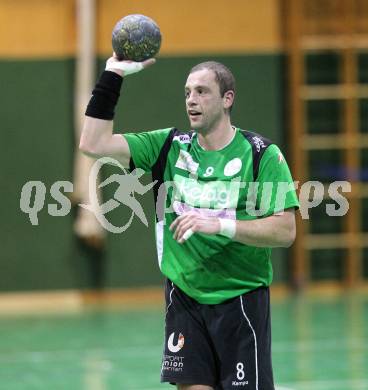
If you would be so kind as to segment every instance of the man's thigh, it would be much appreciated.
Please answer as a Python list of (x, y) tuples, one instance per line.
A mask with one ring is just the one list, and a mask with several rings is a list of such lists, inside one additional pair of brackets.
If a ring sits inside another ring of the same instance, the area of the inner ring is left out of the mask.
[(203, 306), (203, 316), (217, 355), (219, 360), (220, 378), (219, 388), (226, 390), (274, 390), (271, 356), (271, 331), (269, 297), (269, 288), (260, 288), (220, 304)]
[(201, 305), (189, 297), (170, 282), (166, 286), (166, 310), (165, 341), (163, 355), (161, 374), (161, 382), (167, 382), (183, 386), (204, 386), (205, 389), (213, 389), (218, 381), (218, 367), (216, 355), (205, 324), (200, 311)]

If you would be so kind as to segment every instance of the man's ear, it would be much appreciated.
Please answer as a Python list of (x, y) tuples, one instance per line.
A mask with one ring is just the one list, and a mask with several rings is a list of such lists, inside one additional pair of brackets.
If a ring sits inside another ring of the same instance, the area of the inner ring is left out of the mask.
[(225, 92), (223, 97), (224, 107), (226, 109), (228, 109), (232, 106), (234, 101), (235, 95), (234, 91), (230, 90), (226, 92)]

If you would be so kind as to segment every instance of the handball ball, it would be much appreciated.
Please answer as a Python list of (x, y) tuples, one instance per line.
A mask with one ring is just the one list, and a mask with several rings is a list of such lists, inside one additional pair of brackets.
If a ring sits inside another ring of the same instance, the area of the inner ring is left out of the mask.
[(118, 22), (115, 26), (112, 33), (112, 47), (118, 58), (121, 60), (143, 61), (156, 55), (160, 49), (161, 41), (161, 34), (158, 25), (150, 18), (144, 15), (137, 14), (133, 14), (125, 17)]

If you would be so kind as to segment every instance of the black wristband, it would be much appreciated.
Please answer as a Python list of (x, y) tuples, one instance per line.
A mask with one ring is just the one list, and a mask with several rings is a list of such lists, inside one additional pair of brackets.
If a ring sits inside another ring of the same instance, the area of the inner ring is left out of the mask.
[(86, 110), (85, 115), (96, 118), (101, 119), (108, 120), (112, 120), (114, 116), (114, 111), (120, 95), (120, 90), (122, 85), (123, 79), (122, 77), (114, 72), (108, 71), (104, 71), (92, 92), (92, 96), (87, 106)]

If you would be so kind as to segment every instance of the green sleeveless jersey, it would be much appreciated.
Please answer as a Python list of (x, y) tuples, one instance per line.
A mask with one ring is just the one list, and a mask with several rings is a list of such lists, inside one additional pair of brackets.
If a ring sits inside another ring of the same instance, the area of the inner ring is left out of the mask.
[(123, 134), (129, 145), (131, 156), (130, 169), (139, 168), (152, 173), (152, 177), (156, 182), (154, 189), (156, 213), (156, 241), (159, 266), (163, 274), (188, 295), (200, 303), (207, 304), (216, 304), (262, 286), (268, 286), (272, 280), (271, 249), (246, 245), (229, 239), (221, 235), (210, 235), (195, 233), (181, 245), (175, 241), (169, 227), (175, 218), (184, 212), (193, 211), (209, 216), (241, 220), (250, 220), (268, 216), (288, 208), (298, 207), (298, 202), (289, 168), (278, 147), (256, 133), (235, 129), (234, 139), (224, 149), (213, 151), (205, 150), (199, 145), (196, 132), (181, 132), (174, 128), (170, 128), (148, 132)]

